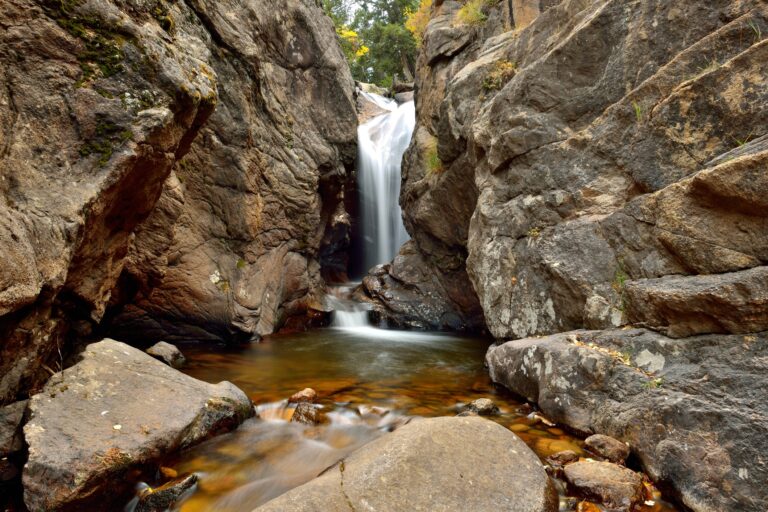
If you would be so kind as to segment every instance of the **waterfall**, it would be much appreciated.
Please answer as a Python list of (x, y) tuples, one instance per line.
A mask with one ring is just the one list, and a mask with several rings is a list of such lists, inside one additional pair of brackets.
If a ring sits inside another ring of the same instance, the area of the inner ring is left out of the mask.
[[(361, 236), (363, 240), (363, 254), (364, 272), (378, 264), (391, 261), (409, 237), (404, 227), (399, 202), (402, 157), (410, 142), (415, 125), (415, 108), (413, 100), (398, 106), (396, 102), (378, 95), (361, 92), (364, 97), (389, 112), (369, 121), (358, 128), (358, 186), (361, 208)], [(334, 288), (326, 298), (329, 307), (334, 310), (333, 327), (359, 329), (369, 325), (367, 307), (350, 299), (352, 286)]]
[(364, 267), (365, 271), (378, 264), (391, 261), (397, 253), (401, 245), (407, 241), (409, 237), (403, 225), (399, 200), (402, 157), (410, 142), (415, 124), (415, 109), (413, 101), (397, 106), (393, 103), (384, 103), (385, 98), (379, 97), (375, 103), (390, 110), (390, 114), (384, 114), (358, 127), (358, 176), (361, 210)]

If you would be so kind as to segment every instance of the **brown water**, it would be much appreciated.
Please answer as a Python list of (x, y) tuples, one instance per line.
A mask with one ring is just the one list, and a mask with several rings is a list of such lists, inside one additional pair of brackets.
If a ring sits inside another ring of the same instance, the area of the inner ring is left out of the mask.
[[(454, 415), (468, 402), (481, 397), (491, 398), (501, 409), (501, 414), (492, 418), (518, 435), (542, 458), (567, 448), (585, 457), (582, 441), (556, 426), (547, 426), (531, 408), (492, 384), (482, 364), (489, 340), (430, 333), (387, 331), (368, 328), (329, 329), (297, 334), (272, 336), (261, 343), (230, 349), (191, 345), (182, 348), (188, 360), (184, 372), (210, 383), (228, 379), (245, 391), (255, 403), (261, 419), (249, 420), (235, 432), (214, 439), (190, 450), (167, 464), (180, 474), (197, 472), (201, 478), (196, 490), (175, 509), (185, 512), (202, 511), (232, 512), (249, 511), (284, 492), (311, 479), (358, 447), (409, 421), (411, 417)], [(287, 397), (306, 387), (315, 388), (329, 420), (328, 424), (312, 427), (288, 422), (293, 410), (287, 405)], [(670, 512), (675, 510), (656, 495), (656, 505), (640, 507), (637, 512)], [(574, 510), (579, 499), (567, 495), (560, 483), (561, 510)]]

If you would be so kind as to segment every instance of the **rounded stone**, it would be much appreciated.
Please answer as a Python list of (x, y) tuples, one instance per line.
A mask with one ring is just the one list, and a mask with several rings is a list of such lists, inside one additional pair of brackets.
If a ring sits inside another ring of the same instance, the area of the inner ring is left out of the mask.
[(558, 504), (556, 492), (541, 462), (522, 440), (504, 427), (482, 417), (442, 417), (414, 421), (362, 447), (315, 479), (282, 495), (257, 509), (261, 512), (290, 510), (296, 512), (320, 511), (328, 512), (356, 510), (475, 511), (513, 510), (517, 512), (555, 512)]

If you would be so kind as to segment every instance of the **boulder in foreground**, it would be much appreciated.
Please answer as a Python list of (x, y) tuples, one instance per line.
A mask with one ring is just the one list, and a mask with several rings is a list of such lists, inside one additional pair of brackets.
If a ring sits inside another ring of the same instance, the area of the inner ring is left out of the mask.
[(104, 509), (111, 499), (120, 500), (131, 484), (130, 473), (143, 468), (165, 455), (191, 445), (216, 433), (234, 428), (253, 413), (253, 406), (247, 396), (231, 383), (208, 384), (185, 375), (139, 350), (113, 340), (107, 339), (87, 347), (79, 363), (51, 377), (41, 392), (31, 398), (29, 405), (31, 416), (23, 430), (29, 447), (29, 458), (23, 472), (24, 500), (30, 511), (80, 510), (93, 503)]
[(491, 421), (477, 417), (443, 417), (415, 421), (362, 447), (315, 479), (290, 491), (260, 507), (258, 511), (328, 512), (356, 510), (398, 511), (487, 511), (510, 510), (517, 512), (548, 512), (557, 510), (557, 498), (554, 488), (537, 456), (514, 433)]
[(768, 358), (768, 333), (744, 335), (708, 335), (674, 339), (643, 329), (603, 331), (576, 331), (540, 338), (526, 338), (491, 347), (485, 357), (492, 379), (537, 404), (550, 419), (588, 433), (600, 432), (628, 443), (650, 477), (672, 488), (684, 505), (695, 512), (727, 510), (757, 512), (768, 510), (768, 466), (764, 455), (768, 450), (768, 388), (764, 385)]

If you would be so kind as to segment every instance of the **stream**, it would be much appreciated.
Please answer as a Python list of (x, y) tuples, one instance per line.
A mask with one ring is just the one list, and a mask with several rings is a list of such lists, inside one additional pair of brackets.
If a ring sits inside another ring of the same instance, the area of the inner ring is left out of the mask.
[[(202, 511), (235, 512), (249, 511), (284, 492), (311, 479), (360, 446), (418, 417), (455, 415), (470, 401), (483, 397), (492, 398), (502, 413), (490, 418), (515, 432), (542, 458), (567, 448), (586, 457), (581, 440), (559, 427), (545, 425), (530, 407), (492, 384), (482, 363), (489, 340), (443, 334), (381, 330), (369, 327), (319, 329), (303, 333), (274, 335), (260, 343), (231, 348), (189, 344), (181, 347), (189, 361), (183, 371), (196, 378), (211, 382), (229, 380), (245, 391), (257, 406), (260, 419), (249, 420), (234, 432), (217, 437), (182, 454), (166, 464), (180, 474), (196, 472), (200, 479), (195, 491), (174, 509), (185, 512)], [(324, 425), (312, 426), (288, 422), (293, 411), (286, 398), (307, 387), (315, 389), (328, 420)], [(670, 512), (676, 510), (660, 500), (655, 505), (637, 508), (638, 512)], [(561, 510), (574, 510), (576, 498), (569, 497), (562, 485), (558, 485), (561, 496)]]
[[(369, 326), (366, 308), (350, 299), (354, 284), (330, 289), (326, 304), (334, 311), (333, 327), (299, 333), (271, 335), (259, 343), (230, 347), (191, 343), (181, 346), (188, 362), (183, 371), (195, 378), (214, 383), (226, 379), (245, 391), (256, 405), (257, 418), (249, 420), (235, 431), (215, 438), (166, 461), (165, 476), (198, 473), (199, 481), (193, 491), (173, 509), (184, 512), (248, 512), (290, 489), (307, 482), (361, 446), (419, 417), (454, 416), (477, 398), (491, 398), (501, 411), (491, 419), (515, 432), (542, 459), (566, 449), (586, 458), (582, 440), (542, 417), (531, 405), (517, 400), (506, 391), (493, 385), (482, 362), (491, 340), (438, 333), (384, 330)], [(414, 130), (415, 116), (413, 101), (400, 105), (383, 97), (366, 96), (388, 112), (358, 128), (359, 150), (358, 163), (364, 271), (374, 265), (391, 260), (407, 237), (399, 209), (400, 163)], [(295, 407), (287, 398), (308, 387), (316, 390), (324, 421), (312, 426), (290, 421)], [(563, 483), (557, 480), (561, 510), (575, 510), (580, 498), (569, 495)], [(654, 505), (637, 507), (635, 512), (669, 512), (675, 510), (654, 494)]]

